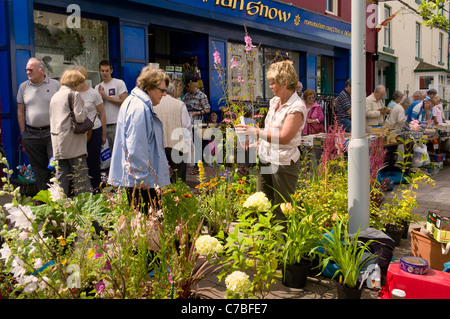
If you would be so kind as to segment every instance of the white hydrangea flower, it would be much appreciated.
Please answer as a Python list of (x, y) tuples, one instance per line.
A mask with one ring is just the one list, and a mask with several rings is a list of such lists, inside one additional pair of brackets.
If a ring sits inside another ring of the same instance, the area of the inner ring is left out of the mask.
[(249, 279), (249, 276), (243, 272), (239, 271), (235, 271), (226, 277), (225, 282), (227, 290), (235, 294), (242, 295), (248, 292), (248, 291), (251, 287), (251, 283)]
[(199, 237), (198, 238), (195, 243), (195, 247), (197, 251), (200, 255), (205, 255), (214, 254), (222, 252), (223, 248), (223, 247), (217, 239), (209, 235), (203, 235)]
[(271, 204), (264, 192), (257, 192), (246, 198), (248, 199), (244, 202), (243, 207), (248, 208), (253, 208), (258, 210), (259, 211), (266, 211), (270, 210), (271, 206)]

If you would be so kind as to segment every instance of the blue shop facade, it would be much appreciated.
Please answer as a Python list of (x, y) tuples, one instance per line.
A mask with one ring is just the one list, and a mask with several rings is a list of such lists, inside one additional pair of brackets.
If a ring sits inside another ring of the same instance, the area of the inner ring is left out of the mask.
[[(58, 80), (65, 70), (77, 65), (83, 65), (89, 72), (88, 82), (93, 86), (101, 81), (97, 64), (104, 59), (110, 60), (114, 67), (113, 77), (124, 79), (129, 91), (134, 88), (136, 79), (141, 69), (149, 63), (154, 63), (177, 78), (192, 76), (200, 78), (202, 88), (209, 98), (213, 110), (218, 111), (224, 94), (224, 79), (232, 98), (256, 99), (266, 101), (272, 97), (264, 72), (271, 63), (288, 59), (293, 61), (304, 89), (311, 88), (319, 94), (333, 96), (341, 91), (350, 75), (351, 25), (347, 22), (318, 14), (277, 1), (265, 0), (258, 1), (240, 0), (122, 0), (116, 1), (74, 0), (4, 0), (0, 6), (0, 96), (2, 141), (4, 152), (11, 167), (17, 167), (21, 159), (18, 151), (20, 135), (17, 120), (16, 94), (20, 83), (27, 80), (25, 66), (29, 57), (39, 57), (45, 62), (48, 76)], [(245, 69), (252, 74), (252, 83), (246, 87), (237, 79), (250, 75), (229, 67), (231, 59), (245, 64)], [(246, 61), (243, 52), (245, 34), (251, 37), (256, 54), (252, 61)], [(225, 77), (219, 78), (219, 70), (215, 68), (213, 54), (216, 50), (220, 55)]]

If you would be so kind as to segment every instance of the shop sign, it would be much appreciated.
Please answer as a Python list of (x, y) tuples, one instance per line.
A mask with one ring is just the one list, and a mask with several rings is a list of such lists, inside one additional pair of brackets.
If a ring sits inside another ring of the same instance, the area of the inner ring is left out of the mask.
[[(351, 31), (351, 24), (346, 22), (321, 15), (286, 4), (267, 0), (254, 1), (246, 0), (168, 0), (168, 2), (173, 2), (182, 5), (210, 11), (212, 16), (215, 13), (239, 18), (282, 28), (289, 30), (311, 35), (315, 37), (321, 37), (344, 43), (350, 43)], [(133, 0), (138, 2), (151, 4), (149, 0)]]

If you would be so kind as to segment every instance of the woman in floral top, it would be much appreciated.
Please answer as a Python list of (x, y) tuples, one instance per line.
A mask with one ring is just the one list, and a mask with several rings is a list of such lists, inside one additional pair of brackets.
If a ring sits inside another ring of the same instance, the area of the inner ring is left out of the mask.
[[(297, 185), (297, 181), (300, 168), (300, 153), (298, 148), (300, 144), (302, 132), (307, 114), (305, 104), (295, 91), (298, 80), (298, 77), (291, 61), (272, 63), (266, 75), (274, 95), (270, 102), (270, 106), (265, 121), (265, 128), (262, 129), (248, 125), (238, 125), (235, 131), (239, 134), (256, 134), (259, 138), (259, 148), (260, 168), (258, 174), (257, 190), (265, 193), (273, 205), (291, 201), (290, 195), (294, 194)], [(286, 220), (279, 206), (275, 211), (277, 220)]]

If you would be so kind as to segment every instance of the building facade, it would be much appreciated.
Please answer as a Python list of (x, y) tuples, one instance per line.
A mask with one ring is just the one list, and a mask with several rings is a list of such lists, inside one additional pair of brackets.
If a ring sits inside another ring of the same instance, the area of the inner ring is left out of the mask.
[[(447, 32), (441, 29), (432, 29), (426, 26), (417, 11), (421, 1), (411, 0), (403, 1), (379, 1), (378, 21), (382, 22), (392, 15), (396, 15), (387, 26), (382, 27), (378, 33), (378, 51), (379, 59), (375, 65), (376, 83), (385, 85), (388, 90), (388, 99), (392, 98), (392, 93), (396, 90), (401, 90), (410, 97), (417, 90), (427, 90), (433, 88), (437, 90), (440, 97), (448, 101), (450, 97), (450, 78), (448, 58), (449, 54), (449, 37)], [(442, 10), (442, 14), (448, 19), (449, 9), (447, 4), (447, 10)]]
[[(227, 83), (233, 93), (228, 98), (262, 99), (267, 100), (271, 98), (271, 91), (265, 77), (265, 71), (272, 62), (289, 59), (293, 61), (304, 87), (313, 89), (323, 95), (337, 94), (344, 88), (345, 82), (350, 76), (350, 57), (351, 35), (349, 0), (323, 1), (296, 1), (292, 4), (278, 1), (262, 0), (257, 2), (246, 0), (124, 0), (107, 2), (79, 0), (75, 4), (69, 0), (3, 0), (0, 10), (0, 95), (3, 144), (8, 161), (15, 167), (18, 163), (18, 141), (19, 133), (16, 110), (16, 97), (18, 86), (26, 79), (25, 64), (30, 57), (39, 57), (45, 62), (48, 76), (58, 79), (64, 71), (78, 64), (85, 66), (89, 73), (88, 82), (93, 86), (101, 81), (98, 70), (99, 60), (108, 59), (114, 64), (113, 77), (124, 79), (129, 91), (133, 89), (137, 77), (142, 67), (149, 63), (155, 63), (160, 67), (171, 71), (172, 76), (200, 77), (204, 92), (208, 95), (213, 110), (218, 110), (224, 94), (220, 87), (218, 72), (214, 65), (213, 52), (219, 52), (226, 73)], [(245, 46), (244, 36), (246, 32), (252, 39), (256, 53), (255, 61), (245, 61), (247, 69), (251, 69), (253, 82), (250, 89), (236, 83), (238, 75), (230, 68), (230, 61), (243, 58), (242, 51)]]

